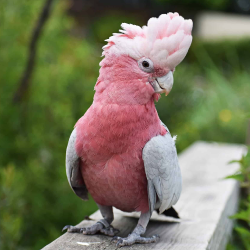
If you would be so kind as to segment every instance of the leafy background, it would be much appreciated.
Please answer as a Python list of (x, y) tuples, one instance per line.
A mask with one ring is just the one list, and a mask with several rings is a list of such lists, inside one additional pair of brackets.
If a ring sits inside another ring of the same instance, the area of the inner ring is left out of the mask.
[[(61, 235), (61, 228), (67, 224), (75, 224), (97, 209), (92, 200), (84, 203), (71, 192), (65, 174), (65, 151), (68, 139), (75, 123), (91, 105), (94, 93), (93, 88), (98, 76), (101, 48), (104, 44), (102, 41), (118, 30), (121, 22), (130, 22), (141, 25), (141, 21), (128, 15), (121, 16), (115, 13), (109, 17), (104, 17), (92, 25), (94, 36), (86, 40), (70, 34), (75, 21), (65, 13), (67, 6), (66, 1), (56, 1), (50, 18), (39, 41), (37, 60), (30, 90), (25, 99), (17, 104), (13, 104), (13, 97), (19, 83), (27, 57), (27, 48), (33, 27), (44, 2), (36, 1), (5, 0), (0, 2), (0, 21), (2, 25), (0, 35), (0, 154), (0, 249), (20, 249), (24, 250), (39, 249)], [(250, 39), (233, 41), (207, 42), (195, 38), (188, 55), (175, 72), (175, 82), (173, 90), (167, 98), (162, 97), (156, 106), (160, 116), (174, 134), (178, 135), (177, 146), (179, 153), (196, 140), (202, 140), (245, 144), (246, 130), (250, 109), (250, 44)], [(232, 249), (245, 249), (244, 242), (237, 241), (240, 234), (235, 234), (235, 238), (228, 247)], [(249, 205), (250, 197), (244, 196), (243, 203)], [(250, 221), (243, 225), (246, 231)]]

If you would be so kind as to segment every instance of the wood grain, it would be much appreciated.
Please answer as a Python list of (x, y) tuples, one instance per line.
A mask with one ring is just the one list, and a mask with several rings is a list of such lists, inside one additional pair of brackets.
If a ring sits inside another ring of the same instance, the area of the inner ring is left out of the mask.
[[(238, 167), (236, 163), (232, 164), (227, 163), (234, 159), (240, 159), (245, 149), (243, 145), (210, 143), (204, 142), (196, 142), (181, 154), (179, 158), (183, 179), (183, 191), (180, 199), (175, 208), (179, 213), (181, 220), (174, 221), (170, 218), (154, 214), (148, 226), (145, 236), (156, 234), (160, 235), (160, 239), (157, 243), (145, 245), (134, 245), (123, 249), (137, 249), (192, 250), (204, 250), (206, 249), (219, 250), (225, 249), (229, 237), (232, 230), (233, 222), (228, 217), (236, 212), (238, 207), (239, 187), (237, 182), (231, 179), (225, 180), (224, 177), (233, 173)], [(87, 249), (91, 250), (98, 249), (116, 249), (115, 243), (110, 243), (110, 237), (101, 235), (87, 236), (80, 234), (74, 234), (66, 233), (42, 249), (45, 250), (64, 250), (73, 249), (82, 250)], [(115, 218), (113, 225), (121, 231), (119, 235), (125, 238), (133, 229), (137, 223), (138, 214), (132, 214), (123, 213), (119, 210), (115, 210)], [(88, 246), (77, 245), (77, 242), (101, 242)], [(95, 220), (99, 220), (101, 217), (99, 210), (90, 217)], [(89, 226), (93, 224), (93, 221), (83, 221), (78, 225), (83, 226)]]

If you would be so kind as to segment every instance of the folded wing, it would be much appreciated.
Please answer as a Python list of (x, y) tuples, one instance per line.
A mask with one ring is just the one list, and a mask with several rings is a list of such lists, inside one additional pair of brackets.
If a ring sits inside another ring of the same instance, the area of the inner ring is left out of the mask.
[(160, 213), (164, 212), (165, 210), (169, 208), (177, 202), (180, 196), (182, 186), (182, 182), (180, 170), (178, 162), (177, 153), (175, 145), (175, 142), (172, 137), (166, 126), (162, 124), (167, 131), (166, 136), (159, 135), (152, 138), (146, 144), (143, 150), (143, 158), (145, 170), (148, 182), (148, 191), (149, 205), (151, 213), (152, 213), (154, 209), (159, 209)]
[(68, 144), (66, 152), (66, 172), (68, 180), (69, 183), (72, 189), (76, 194), (77, 195), (84, 200), (88, 200), (88, 191), (84, 182), (80, 168), (81, 160), (78, 156), (75, 149), (76, 134), (76, 130), (75, 128), (71, 134)]

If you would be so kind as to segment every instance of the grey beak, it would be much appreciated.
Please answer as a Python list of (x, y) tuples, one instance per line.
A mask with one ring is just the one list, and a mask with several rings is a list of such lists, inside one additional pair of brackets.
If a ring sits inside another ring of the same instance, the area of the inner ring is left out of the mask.
[(167, 74), (161, 77), (157, 77), (156, 79), (158, 87), (157, 89), (157, 85), (155, 91), (157, 93), (166, 93), (164, 94), (168, 95), (172, 88), (173, 84), (173, 72), (171, 71), (170, 70)]

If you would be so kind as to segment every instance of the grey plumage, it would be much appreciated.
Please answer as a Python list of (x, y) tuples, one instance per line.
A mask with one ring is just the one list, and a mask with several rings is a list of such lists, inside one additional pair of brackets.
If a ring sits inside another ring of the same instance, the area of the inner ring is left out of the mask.
[(152, 213), (154, 209), (160, 208), (160, 213), (169, 208), (177, 202), (180, 196), (182, 185), (181, 175), (179, 166), (178, 161), (175, 143), (169, 131), (166, 126), (162, 123), (163, 126), (167, 129), (168, 133), (163, 136), (159, 135), (152, 138), (148, 141), (143, 149), (143, 158), (145, 170), (148, 182), (148, 191), (150, 212)]
[(74, 129), (69, 139), (68, 145), (66, 151), (66, 173), (68, 180), (69, 183), (72, 189), (78, 196), (84, 200), (88, 200), (88, 191), (84, 182), (80, 169), (80, 159), (77, 154), (75, 149), (76, 133), (76, 129)]

